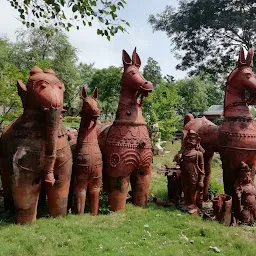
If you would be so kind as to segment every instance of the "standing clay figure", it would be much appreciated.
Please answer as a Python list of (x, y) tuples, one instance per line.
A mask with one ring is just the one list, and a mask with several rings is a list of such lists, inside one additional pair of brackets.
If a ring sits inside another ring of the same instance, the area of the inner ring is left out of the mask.
[(204, 182), (204, 174), (205, 176), (203, 153), (199, 150), (200, 144), (200, 138), (197, 133), (190, 129), (184, 141), (184, 148), (180, 162), (181, 172), (181, 176), (182, 184), (184, 195), (184, 205), (182, 209), (194, 214), (197, 214), (199, 211), (198, 207), (201, 208), (202, 204), (202, 193), (204, 185), (203, 180)]
[(238, 177), (235, 183), (235, 188), (236, 196), (238, 204), (238, 208), (240, 209), (240, 213), (239, 220), (244, 223), (252, 224), (252, 223), (256, 222), (256, 189), (254, 185), (253, 181), (251, 177), (252, 173), (252, 171), (247, 164), (242, 161), (241, 164), (240, 173), (239, 171)]
[(103, 156), (104, 167), (103, 174), (103, 184), (108, 193), (108, 201), (111, 211), (116, 211), (124, 209), (126, 201), (129, 182), (131, 182), (132, 194), (132, 203), (138, 206), (147, 206), (149, 187), (151, 175), (152, 155), (152, 147), (148, 132), (146, 123), (142, 115), (142, 108), (143, 98), (147, 96), (153, 89), (152, 83), (145, 80), (139, 70), (141, 62), (135, 48), (131, 59), (127, 52), (123, 50), (123, 59), (124, 71), (121, 82), (121, 86), (120, 97), (115, 122), (109, 127), (104, 127), (99, 134), (99, 141)]
[(82, 90), (83, 105), (81, 113), (81, 121), (79, 130), (78, 135), (76, 147), (74, 151), (74, 162), (72, 178), (73, 180), (74, 203), (75, 203), (74, 209), (75, 213), (84, 214), (87, 191), (90, 197), (90, 210), (93, 215), (97, 215), (99, 206), (99, 197), (101, 185), (102, 175), (102, 157), (100, 149), (98, 143), (96, 127), (97, 119), (99, 117), (100, 113), (99, 107), (97, 102), (98, 94), (98, 89), (96, 88), (94, 92), (92, 97), (88, 97), (84, 88)]
[(72, 163), (72, 156), (65, 129), (61, 120), (61, 113), (63, 109), (63, 101), (64, 85), (56, 76), (52, 70), (42, 71), (38, 66), (31, 69), (29, 79), (26, 86), (19, 80), (17, 84), (19, 96), (21, 97), (24, 110), (23, 114), (6, 128), (2, 135), (0, 147), (1, 167), (1, 175), (3, 186), (5, 207), (10, 209), (13, 199), (17, 215), (17, 223), (21, 224), (33, 222), (36, 218), (38, 200), (41, 184), (41, 182), (45, 182), (48, 200), (48, 205), (50, 216), (64, 216), (67, 212), (67, 201), (70, 182)]

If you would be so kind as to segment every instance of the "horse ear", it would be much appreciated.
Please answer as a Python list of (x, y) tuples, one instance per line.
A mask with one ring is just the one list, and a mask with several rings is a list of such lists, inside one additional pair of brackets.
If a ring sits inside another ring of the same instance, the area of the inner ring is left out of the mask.
[(128, 68), (131, 64), (132, 66), (132, 61), (130, 57), (126, 51), (124, 49), (122, 52), (122, 57), (124, 69)]
[(239, 66), (246, 64), (245, 58), (244, 51), (243, 47), (241, 47), (239, 55), (238, 63), (238, 67)]
[(81, 94), (83, 99), (85, 99), (87, 96), (86, 90), (83, 86), (82, 89)]
[(132, 64), (139, 68), (140, 68), (141, 64), (141, 61), (139, 56), (136, 51), (136, 46), (133, 52), (132, 59)]
[(17, 80), (17, 83), (18, 93), (20, 96), (20, 93), (25, 92), (27, 92), (27, 88), (25, 84), (20, 80)]
[(98, 88), (95, 88), (92, 96), (95, 100), (96, 99), (98, 98)]
[(252, 48), (251, 47), (248, 51), (248, 53), (246, 59), (246, 65), (249, 66), (250, 66), (253, 59), (254, 53), (254, 49)]
[(27, 88), (25, 84), (20, 80), (17, 80), (17, 84), (18, 94), (20, 96), (22, 103), (22, 104), (25, 109), (25, 103), (26, 105), (25, 100), (26, 102), (25, 98), (26, 99)]

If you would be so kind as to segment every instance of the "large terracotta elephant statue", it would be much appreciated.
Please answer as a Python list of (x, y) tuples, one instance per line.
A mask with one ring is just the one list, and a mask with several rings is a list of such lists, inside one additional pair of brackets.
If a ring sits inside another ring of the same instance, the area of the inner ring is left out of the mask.
[(30, 72), (30, 76), (26, 85), (19, 80), (17, 83), (18, 93), (22, 101), (24, 110), (22, 115), (9, 125), (3, 132), (0, 143), (0, 158), (1, 174), (5, 207), (6, 209), (10, 208), (13, 203), (16, 210), (18, 224), (30, 223), (36, 220), (37, 207), (41, 184), (44, 181), (47, 193), (49, 214), (52, 216), (64, 216), (67, 212), (67, 203), (72, 165), (72, 156), (65, 129), (62, 124), (61, 115), (63, 107), (64, 84), (57, 78), (55, 73), (51, 70), (44, 71), (37, 67), (33, 67)]

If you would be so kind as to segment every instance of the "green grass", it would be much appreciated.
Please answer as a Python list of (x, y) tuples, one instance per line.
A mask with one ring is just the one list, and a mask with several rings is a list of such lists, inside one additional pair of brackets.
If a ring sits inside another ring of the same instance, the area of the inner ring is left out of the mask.
[[(237, 228), (226, 227), (214, 221), (204, 221), (198, 216), (192, 216), (181, 212), (174, 208), (165, 208), (156, 206), (154, 203), (149, 203), (148, 208), (141, 208), (128, 204), (124, 212), (118, 213), (112, 213), (108, 215), (101, 215), (94, 217), (87, 214), (81, 216), (69, 215), (63, 218), (55, 218), (39, 217), (35, 224), (22, 226), (11, 224), (13, 220), (3, 216), (0, 219), (0, 255), (17, 255), (21, 256), (34, 255), (60, 256), (95, 255), (129, 255), (133, 256), (146, 255), (184, 255), (188, 256), (195, 255), (201, 255), (205, 256), (218, 254), (209, 248), (209, 246), (217, 246), (221, 251), (218, 255), (245, 256), (256, 255), (256, 227), (235, 227)], [(166, 198), (167, 194), (166, 183), (166, 178), (153, 170), (150, 192), (162, 198)], [(179, 143), (177, 142), (173, 145), (167, 145), (172, 151), (164, 157), (155, 157), (154, 164), (169, 163), (172, 159), (174, 154), (179, 148)], [(214, 173), (213, 178), (219, 179), (219, 174)], [(219, 172), (218, 164), (216, 163), (215, 172)]]

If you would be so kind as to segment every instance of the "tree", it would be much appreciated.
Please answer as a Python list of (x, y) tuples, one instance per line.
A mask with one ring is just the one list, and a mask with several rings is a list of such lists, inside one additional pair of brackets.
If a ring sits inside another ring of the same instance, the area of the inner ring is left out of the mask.
[(201, 73), (210, 74), (214, 79), (218, 79), (221, 75), (226, 75), (235, 64), (234, 56), (238, 55), (239, 48), (242, 46), (248, 49), (256, 44), (256, 35), (255, 31), (256, 23), (256, 4), (254, 0), (195, 0), (191, 1), (185, 0), (181, 0), (177, 10), (168, 5), (163, 12), (155, 16), (150, 15), (149, 20), (154, 30), (165, 31), (171, 40), (174, 50), (181, 61), (177, 68), (183, 70), (190, 70), (190, 75), (196, 75)]
[(99, 89), (99, 99), (101, 103), (102, 108), (105, 115), (105, 119), (107, 119), (109, 114), (115, 112), (117, 106), (118, 100), (120, 93), (120, 82), (122, 74), (122, 69), (118, 67), (111, 66), (108, 68), (101, 69), (96, 71), (92, 78), (91, 82), (88, 87), (89, 87), (91, 93), (96, 87)]
[(18, 11), (22, 23), (28, 27), (35, 27), (37, 23), (40, 23), (40, 28), (42, 29), (49, 26), (53, 26), (63, 28), (68, 31), (73, 27), (79, 29), (81, 25), (86, 26), (92, 26), (92, 22), (98, 21), (100, 28), (97, 29), (97, 34), (107, 37), (108, 40), (119, 31), (125, 32), (125, 28), (121, 24), (129, 25), (129, 23), (122, 19), (118, 18), (117, 12), (122, 9), (127, 2), (124, 0), (117, 1), (93, 0), (40, 0), (42, 1), (34, 0), (7, 0), (11, 5), (14, 8)]
[(180, 101), (180, 97), (177, 93), (175, 86), (173, 84), (169, 84), (165, 82), (161, 81), (158, 87), (146, 98), (144, 98), (143, 108), (143, 112), (148, 124), (151, 125), (158, 123), (161, 133), (162, 139), (166, 140), (171, 138), (171, 133), (177, 130), (180, 126), (181, 116), (177, 115), (176, 108)]
[(159, 84), (162, 78), (161, 69), (157, 61), (155, 60), (151, 57), (149, 57), (146, 64), (143, 69), (143, 75), (145, 79), (152, 82), (154, 87), (157, 87)]
[(181, 98), (179, 105), (178, 104), (176, 108), (178, 113), (183, 116), (189, 113), (196, 115), (200, 114), (212, 105), (221, 104), (222, 102), (222, 93), (214, 84), (211, 80), (202, 79), (202, 78), (198, 76), (196, 77), (183, 79), (183, 80), (176, 81), (174, 86), (176, 87), (178, 94)]
[(55, 32), (53, 28), (50, 27), (45, 30), (36, 29), (20, 30), (17, 34), (17, 38), (16, 43), (12, 45), (12, 50), (9, 61), (14, 64), (22, 72), (25, 70), (29, 71), (32, 67), (36, 65), (43, 69), (47, 69), (50, 68), (54, 70), (59, 79), (63, 82), (65, 86), (64, 101), (68, 114), (72, 114), (72, 110), (78, 103), (80, 88), (82, 85), (80, 79), (79, 69), (77, 69), (77, 51), (70, 43), (67, 35), (60, 31)]

